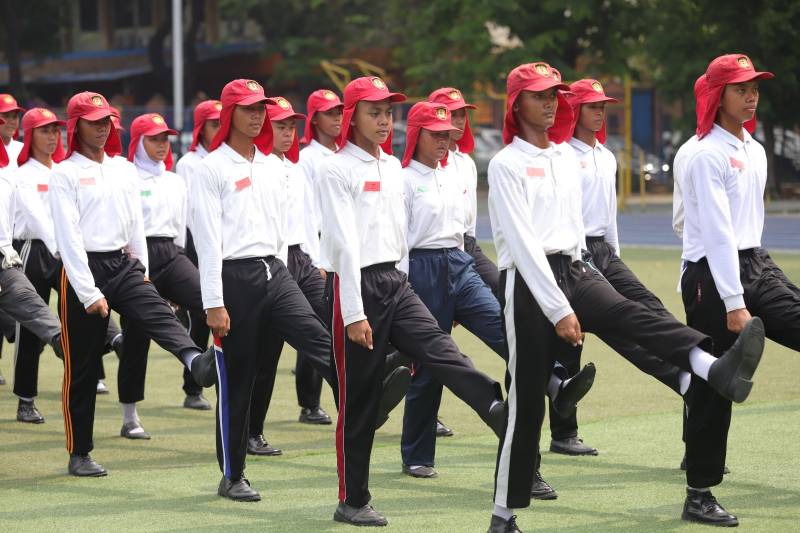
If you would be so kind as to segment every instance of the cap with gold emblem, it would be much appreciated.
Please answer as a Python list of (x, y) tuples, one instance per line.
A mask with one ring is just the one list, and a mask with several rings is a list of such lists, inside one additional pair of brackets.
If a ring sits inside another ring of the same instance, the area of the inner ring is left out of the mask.
[[(169, 128), (165, 120), (160, 114), (154, 113), (147, 113), (137, 117), (130, 125), (131, 137), (128, 149), (128, 160), (133, 162), (141, 137), (149, 137), (165, 133), (169, 135), (178, 135), (176, 130)], [(173, 161), (171, 147), (169, 147), (166, 158), (164, 162), (167, 170), (171, 170)]]
[(320, 89), (311, 93), (308, 98), (306, 110), (307, 114), (305, 125), (304, 134), (299, 143), (308, 144), (315, 138), (314, 126), (312, 122), (315, 113), (328, 111), (337, 107), (345, 106), (336, 93), (327, 89)]
[[(406, 143), (405, 151), (401, 162), (403, 167), (407, 167), (413, 156), (419, 137), (420, 131), (424, 129), (437, 132), (444, 131), (461, 131), (452, 125), (450, 112), (447, 107), (443, 104), (428, 102), (418, 102), (410, 108), (407, 118)], [(442, 166), (446, 165), (447, 155), (446, 153), (442, 161)]]
[(535, 62), (521, 65), (512, 70), (507, 76), (507, 106), (503, 130), (503, 142), (508, 145), (519, 131), (513, 108), (517, 98), (522, 91), (542, 92), (553, 88), (564, 91), (568, 91), (570, 87), (561, 81), (560, 73), (546, 62)]
[[(220, 128), (210, 144), (210, 150), (214, 150), (227, 140), (230, 133), (233, 113), (236, 106), (247, 106), (261, 102), (268, 104), (276, 103), (266, 96), (263, 88), (257, 81), (245, 79), (236, 79), (226, 84), (223, 88), (220, 98), (222, 106), (220, 113)], [(254, 139), (255, 146), (265, 155), (269, 155), (272, 150), (272, 128), (266, 118), (259, 133)]]
[[(270, 97), (277, 103), (266, 106), (270, 121), (280, 121), (290, 119), (302, 120), (306, 118), (306, 114), (296, 113), (293, 109), (290, 102), (286, 98), (279, 96)], [(284, 153), (287, 158), (294, 163), (299, 162), (299, 136), (295, 133), (292, 144), (289, 150)]]
[[(86, 91), (77, 94), (70, 98), (67, 105), (67, 158), (77, 149), (78, 144), (77, 131), (77, 123), (79, 119), (90, 121), (98, 121), (112, 116), (113, 110), (104, 96), (98, 93)], [(118, 155), (123, 151), (119, 134), (116, 127), (112, 127), (105, 145), (105, 152), (110, 155)]]
[(23, 146), (17, 158), (18, 166), (23, 164), (31, 157), (31, 145), (33, 137), (33, 129), (52, 124), (59, 126), (55, 151), (51, 156), (52, 160), (57, 163), (63, 159), (65, 153), (61, 139), (61, 127), (65, 126), (66, 122), (59, 120), (55, 113), (45, 108), (33, 108), (26, 112), (22, 117), (21, 126), (24, 132)]
[[(218, 100), (206, 100), (201, 102), (195, 107), (193, 117), (194, 121), (192, 142), (189, 148), (190, 151), (196, 151), (197, 146), (200, 142), (200, 135), (207, 120), (220, 120), (220, 112), (222, 108), (222, 103)], [(210, 142), (209, 138), (206, 142)]]

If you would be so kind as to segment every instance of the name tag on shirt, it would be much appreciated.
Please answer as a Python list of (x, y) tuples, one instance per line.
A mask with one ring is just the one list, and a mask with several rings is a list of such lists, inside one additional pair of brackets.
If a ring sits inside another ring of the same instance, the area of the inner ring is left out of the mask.
[(744, 170), (745, 168), (745, 163), (733, 157), (730, 157), (730, 163), (732, 167), (740, 170)]
[(79, 185), (82, 186), (92, 186), (96, 185), (96, 181), (94, 177), (86, 177), (82, 178), (79, 178)]
[(364, 192), (381, 192), (381, 181), (365, 181), (363, 189)]
[(147, 197), (151, 196), (151, 191), (149, 190), (142, 190), (140, 193), (142, 197)]
[(423, 185), (422, 186), (418, 186), (416, 191), (419, 193), (423, 193), (428, 191), (428, 187)]
[(235, 182), (235, 187), (237, 191), (240, 191), (252, 185), (252, 181), (251, 181), (250, 177), (245, 177)]
[(545, 177), (545, 172), (544, 168), (538, 167), (534, 167), (530, 166), (526, 168), (526, 173), (528, 177), (538, 177), (542, 178)]
[(48, 184), (37, 184), (37, 192), (41, 193), (46, 192), (48, 192), (49, 186), (48, 188)]

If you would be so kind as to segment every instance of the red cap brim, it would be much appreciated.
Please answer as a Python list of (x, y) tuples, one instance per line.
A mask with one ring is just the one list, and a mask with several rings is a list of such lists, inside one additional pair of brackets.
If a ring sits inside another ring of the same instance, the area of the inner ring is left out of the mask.
[(762, 72), (746, 70), (742, 72), (731, 80), (725, 84), (731, 84), (742, 83), (755, 80), (770, 79), (774, 78), (774, 74), (770, 72)]
[(235, 102), (235, 105), (245, 106), (250, 105), (255, 103), (264, 102), (271, 105), (276, 105), (276, 103), (273, 99), (265, 97), (258, 94), (254, 94), (243, 97), (242, 99)]
[(269, 120), (272, 121), (279, 121), (288, 119), (292, 118), (300, 120), (303, 120), (307, 117), (303, 114), (287, 110), (276, 114), (274, 116), (270, 115)]
[(106, 108), (101, 108), (81, 115), (77, 118), (79, 118), (90, 121), (94, 121), (109, 117), (113, 114), (110, 109)]
[(570, 86), (558, 81), (552, 78), (542, 78), (534, 80), (530, 83), (519, 90), (524, 91), (540, 92), (554, 88), (559, 90), (570, 91)]
[(426, 130), (439, 132), (442, 131), (463, 131), (450, 124), (446, 123), (433, 124), (421, 126), (421, 128)]
[(616, 103), (620, 102), (617, 99), (598, 93), (593, 95), (588, 95), (584, 97), (580, 97), (577, 103), (581, 104), (603, 102)]
[(368, 101), (373, 102), (387, 100), (394, 103), (404, 102), (408, 99), (404, 94), (400, 93), (384, 92), (377, 89), (374, 93), (370, 93), (366, 95), (359, 98), (359, 101)]

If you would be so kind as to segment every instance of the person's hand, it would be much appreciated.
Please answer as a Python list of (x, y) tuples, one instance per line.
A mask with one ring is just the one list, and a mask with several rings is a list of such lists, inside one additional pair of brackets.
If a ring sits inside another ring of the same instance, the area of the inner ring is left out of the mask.
[(86, 310), (87, 314), (95, 314), (100, 316), (104, 318), (108, 317), (109, 313), (109, 307), (106, 299), (103, 297), (89, 306)]
[(351, 341), (364, 347), (370, 350), (373, 350), (373, 345), (372, 330), (367, 320), (365, 319), (360, 321), (349, 324), (346, 329), (348, 337)]
[(736, 333), (740, 333), (748, 321), (752, 318), (750, 313), (746, 308), (742, 308), (731, 311), (727, 313), (727, 329), (732, 332)]
[(215, 308), (211, 308), (207, 310), (207, 324), (212, 331), (214, 335), (220, 338), (227, 336), (230, 330), (230, 319), (225, 307), (217, 307)]
[(327, 271), (324, 269), (320, 268), (319, 271), (321, 276), (323, 280), (326, 280), (327, 278)]
[(560, 320), (556, 325), (556, 332), (559, 337), (570, 344), (575, 347), (582, 345), (583, 339), (583, 334), (579, 322), (575, 313), (571, 313)]

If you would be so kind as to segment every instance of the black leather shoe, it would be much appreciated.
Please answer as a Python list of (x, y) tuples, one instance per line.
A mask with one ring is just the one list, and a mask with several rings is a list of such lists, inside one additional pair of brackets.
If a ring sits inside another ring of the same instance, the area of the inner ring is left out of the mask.
[(507, 403), (506, 401), (497, 401), (490, 407), (486, 423), (494, 432), (498, 438), (501, 438), (506, 428), (508, 416)]
[(120, 432), (120, 436), (128, 439), (135, 440), (151, 440), (151, 435), (144, 431), (144, 430), (140, 423), (136, 422), (127, 422), (122, 425)]
[(594, 456), (598, 455), (598, 450), (588, 445), (584, 444), (583, 440), (577, 437), (572, 437), (567, 439), (557, 440), (551, 440), (550, 451), (554, 453), (575, 456)]
[(429, 466), (415, 466), (403, 465), (402, 470), (403, 473), (412, 477), (421, 478), (434, 478), (438, 476), (437, 471), (433, 468)]
[(282, 450), (272, 447), (267, 443), (262, 435), (258, 435), (249, 438), (248, 440), (247, 453), (251, 455), (264, 456), (277, 456), (282, 455)]
[(718, 360), (711, 365), (708, 377), (708, 384), (721, 395), (733, 402), (741, 403), (748, 397), (753, 385), (752, 378), (759, 364), (763, 352), (765, 341), (765, 331), (763, 323), (759, 317), (753, 317), (746, 325), (731, 348), (726, 351)]
[(68, 470), (69, 474), (79, 477), (99, 477), (106, 476), (107, 472), (102, 466), (97, 463), (87, 454), (86, 455), (72, 454), (69, 459)]
[(330, 417), (321, 407), (318, 406), (314, 408), (302, 408), (299, 418), (299, 422), (308, 424), (327, 425), (333, 424)]
[(537, 470), (535, 472), (531, 492), (531, 498), (538, 500), (554, 500), (558, 498), (557, 492), (542, 478), (541, 473)]
[(63, 360), (64, 358), (63, 349), (61, 343), (61, 333), (58, 333), (53, 337), (49, 343), (55, 354), (57, 358)]
[(249, 481), (243, 477), (237, 480), (233, 481), (223, 477), (220, 482), (218, 489), (218, 495), (236, 501), (256, 502), (261, 500), (260, 494), (250, 487)]
[(45, 419), (37, 409), (33, 401), (18, 400), (18, 407), (16, 417), (17, 421), (28, 423), (39, 424), (44, 423)]
[[(680, 464), (680, 470), (684, 471), (688, 470), (687, 469), (686, 457), (685, 454)], [(729, 468), (726, 465), (723, 470), (723, 475), (729, 474), (730, 472)]]
[(563, 382), (555, 400), (553, 402), (554, 409), (563, 417), (569, 417), (574, 415), (578, 404), (591, 388), (595, 379), (596, 371), (594, 364), (590, 362), (585, 365), (580, 371), (571, 378)]
[(380, 401), (379, 410), (377, 416), (376, 430), (383, 426), (389, 417), (389, 414), (403, 399), (411, 383), (411, 373), (409, 368), (402, 366), (396, 368), (384, 379), (382, 397)]
[(448, 427), (441, 422), (441, 420), (437, 419), (436, 424), (436, 437), (450, 437), (454, 435), (454, 432)]
[(413, 362), (410, 358), (398, 351), (395, 350), (386, 355), (384, 370), (384, 377), (388, 377), (389, 374), (397, 368), (401, 366), (410, 367)]
[(352, 524), (357, 526), (380, 527), (386, 526), (389, 523), (385, 517), (373, 509), (369, 504), (359, 508), (348, 505), (341, 501), (337, 507), (333, 516), (334, 521)]
[(735, 527), (739, 525), (738, 518), (729, 513), (718, 503), (716, 499), (710, 491), (698, 491), (693, 489), (687, 488), (687, 494), (682, 515), (683, 520), (711, 525), (727, 527)]
[(211, 406), (207, 399), (206, 400), (201, 393), (194, 395), (187, 395), (183, 403), (183, 407), (185, 408), (197, 410), (211, 410)]
[(216, 364), (214, 346), (210, 346), (207, 350), (196, 357), (192, 362), (190, 371), (196, 383), (203, 387), (211, 387), (217, 382)]
[(492, 514), (489, 528), (486, 533), (523, 533), (518, 527), (516, 523), (516, 516), (512, 516), (507, 520)]

